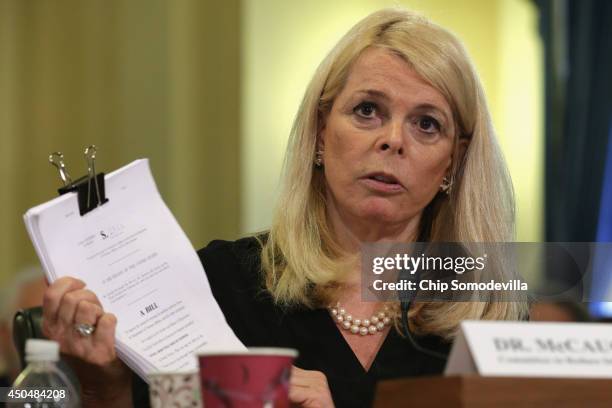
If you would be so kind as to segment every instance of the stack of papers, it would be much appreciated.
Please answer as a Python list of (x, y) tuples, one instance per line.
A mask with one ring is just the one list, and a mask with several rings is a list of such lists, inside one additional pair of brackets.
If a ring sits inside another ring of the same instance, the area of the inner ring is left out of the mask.
[(116, 350), (121, 359), (144, 380), (149, 373), (160, 371), (189, 371), (197, 369), (196, 353), (207, 351), (241, 351), (246, 349), (230, 328), (213, 296), (202, 265), (192, 245), (163, 201), (157, 189), (147, 159), (134, 162), (106, 176), (105, 185), (108, 202), (83, 216), (79, 214), (77, 193), (68, 193), (29, 210), (24, 216), (27, 229), (50, 283), (63, 276), (71, 276), (82, 280), (99, 298), (105, 311), (117, 315)]

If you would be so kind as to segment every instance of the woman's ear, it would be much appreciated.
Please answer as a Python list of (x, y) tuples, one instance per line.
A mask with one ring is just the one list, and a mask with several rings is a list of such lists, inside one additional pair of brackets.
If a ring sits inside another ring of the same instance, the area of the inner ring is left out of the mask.
[(457, 147), (456, 152), (456, 156), (457, 163), (462, 163), (466, 152), (470, 142), (470, 139), (462, 137), (460, 138), (459, 138)]
[(325, 141), (326, 123), (326, 115), (319, 113), (319, 115), (317, 127), (316, 146), (316, 151), (320, 151), (324, 150)]
[(320, 114), (319, 115), (317, 126), (317, 131), (315, 145), (315, 151), (314, 164), (316, 168), (321, 169), (323, 168), (323, 157), (325, 142), (325, 135), (326, 129), (324, 116)]
[(454, 153), (450, 156), (448, 165), (446, 169), (445, 175), (439, 187), (441, 193), (448, 195), (450, 195), (453, 188), (455, 181), (456, 172), (459, 165), (463, 160), (466, 151), (469, 145), (469, 139), (465, 138), (460, 138), (457, 143)]
[[(470, 142), (470, 138), (460, 137), (457, 143), (456, 149), (450, 159), (448, 168), (446, 169), (446, 173), (449, 178), (463, 160), (468, 147)], [(453, 163), (456, 163), (455, 169), (453, 169)]]

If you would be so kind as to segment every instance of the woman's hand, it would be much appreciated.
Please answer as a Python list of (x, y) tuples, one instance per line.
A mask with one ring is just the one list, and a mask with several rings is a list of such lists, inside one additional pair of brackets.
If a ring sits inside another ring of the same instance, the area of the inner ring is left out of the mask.
[(328, 408), (334, 406), (330, 391), (325, 374), (319, 371), (309, 370), (304, 370), (294, 366), (292, 369), (289, 392), (289, 398), (291, 403), (300, 407), (307, 408)]
[[(75, 278), (64, 277), (57, 280), (46, 289), (43, 300), (43, 314), (42, 331), (46, 337), (59, 343), (61, 352), (69, 358), (64, 358), (76, 372), (82, 387), (84, 406), (104, 405), (104, 401), (112, 400), (115, 406), (120, 406), (124, 403), (131, 406), (131, 372), (117, 357), (115, 350), (115, 332), (117, 320), (113, 314), (105, 313), (99, 300), (92, 291), (85, 289), (85, 283)], [(75, 330), (75, 325), (85, 323), (95, 326), (95, 330), (90, 336), (84, 336)]]

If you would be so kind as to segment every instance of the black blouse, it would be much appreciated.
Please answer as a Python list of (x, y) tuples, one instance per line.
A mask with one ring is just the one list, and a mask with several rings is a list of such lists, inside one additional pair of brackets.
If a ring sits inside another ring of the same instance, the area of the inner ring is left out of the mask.
[[(242, 342), (249, 347), (285, 347), (297, 349), (300, 353), (294, 365), (303, 369), (322, 371), (326, 376), (336, 407), (367, 407), (372, 405), (376, 382), (383, 379), (440, 374), (443, 370), (446, 361), (420, 353), (395, 330), (391, 329), (379, 350), (369, 370), (365, 371), (326, 309), (282, 308), (275, 305), (270, 296), (264, 289), (260, 267), (260, 246), (253, 237), (232, 242), (215, 240), (198, 252), (208, 278), (213, 294), (224, 314), (228, 323)], [(447, 355), (450, 345), (436, 336), (418, 337), (418, 345)], [(141, 380), (135, 384), (135, 406), (146, 406), (147, 388)]]

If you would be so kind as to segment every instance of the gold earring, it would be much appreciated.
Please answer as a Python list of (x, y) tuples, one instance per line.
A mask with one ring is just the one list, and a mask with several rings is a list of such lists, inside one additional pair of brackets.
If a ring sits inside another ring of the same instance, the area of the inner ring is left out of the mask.
[(451, 178), (450, 180), (446, 175), (443, 179), (441, 184), (440, 185), (440, 191), (448, 195), (450, 194), (453, 182)]
[(317, 168), (321, 168), (323, 165), (323, 150), (317, 150), (315, 156), (315, 158), (314, 163)]

